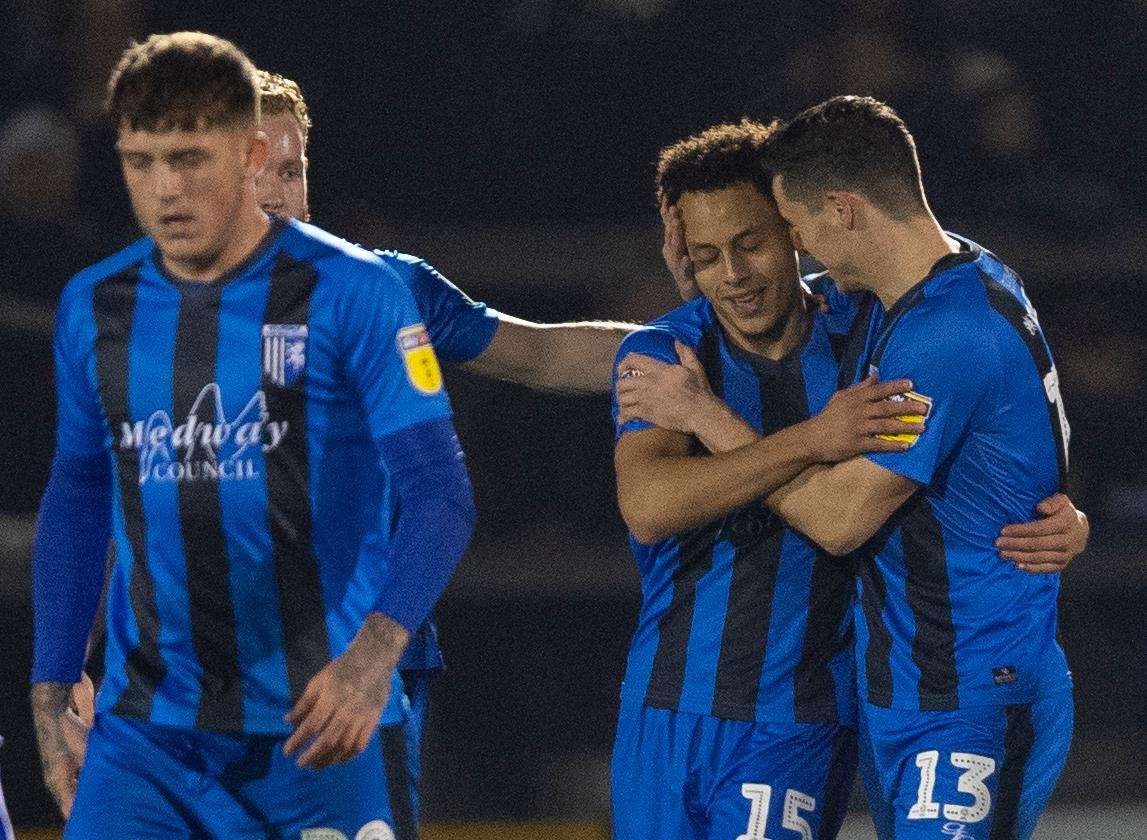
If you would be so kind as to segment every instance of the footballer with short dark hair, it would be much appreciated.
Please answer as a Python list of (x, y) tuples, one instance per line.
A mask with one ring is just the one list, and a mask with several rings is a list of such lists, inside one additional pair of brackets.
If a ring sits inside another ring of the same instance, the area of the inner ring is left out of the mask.
[(924, 196), (913, 137), (894, 109), (870, 97), (842, 96), (820, 103), (786, 122), (771, 141), (767, 159), (773, 196), (797, 243), (823, 264), (840, 288), (863, 293), (862, 307), (842, 364), (842, 382), (908, 378), (928, 408), (926, 434), (904, 452), (871, 453), (836, 464), (813, 467), (770, 497), (770, 507), (792, 525), (834, 553), (865, 547), (861, 555), (856, 653), (862, 717), (873, 764), (868, 781), (881, 838), (936, 837), (940, 832), (985, 840), (1030, 837), (1063, 768), (1072, 734), (1072, 680), (1057, 638), (1057, 575), (1026, 575), (998, 558), (997, 536), (1004, 523), (1029, 517), (1043, 498), (1066, 487), (1069, 433), (1055, 364), (1034, 307), (1017, 275), (990, 251), (939, 226)]
[[(144, 238), (72, 278), (60, 301), (54, 346), (59, 410), (56, 453), (39, 517), (34, 554), (35, 643), (32, 701), (45, 778), (67, 819), (66, 838), (216, 836), (417, 836), (405, 758), (402, 691), (395, 668), (409, 638), (425, 621), (469, 540), (474, 514), (470, 487), (436, 357), (410, 292), (383, 260), (307, 224), (266, 215), (256, 201), (255, 181), (267, 158), (255, 67), (236, 45), (209, 34), (184, 32), (153, 36), (128, 48), (110, 80), (108, 97), (123, 174)], [(108, 595), (105, 675), (78, 785), (79, 757), (66, 738), (68, 691), (78, 679), (102, 581), (109, 537), (116, 548)]]

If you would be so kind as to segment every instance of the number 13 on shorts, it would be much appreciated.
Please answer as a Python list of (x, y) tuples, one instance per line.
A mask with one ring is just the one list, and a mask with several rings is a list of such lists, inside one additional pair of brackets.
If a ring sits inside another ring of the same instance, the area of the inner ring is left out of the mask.
[[(741, 786), (742, 795), (750, 801), (750, 814), (746, 831), (735, 840), (771, 840), (766, 835), (768, 815), (773, 792), (771, 785), (746, 783)], [(815, 810), (816, 800), (812, 797), (794, 789), (788, 789), (785, 796), (782, 818), (782, 828), (795, 832), (803, 840), (814, 840), (812, 828), (809, 822), (802, 816), (802, 812), (811, 812)]]
[(990, 812), (992, 799), (990, 790), (985, 782), (996, 770), (995, 758), (962, 752), (953, 752), (948, 755), (951, 766), (962, 771), (957, 782), (957, 792), (973, 798), (972, 804), (941, 804), (934, 800), (934, 793), (940, 756), (938, 749), (917, 753), (915, 763), (920, 772), (920, 777), (917, 800), (908, 813), (908, 820), (937, 819), (942, 811), (945, 819), (953, 822), (974, 823), (984, 820)]

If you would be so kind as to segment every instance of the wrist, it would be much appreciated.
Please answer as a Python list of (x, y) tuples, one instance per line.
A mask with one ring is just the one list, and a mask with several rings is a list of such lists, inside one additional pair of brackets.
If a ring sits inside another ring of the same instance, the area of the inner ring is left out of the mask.
[(794, 438), (791, 444), (791, 450), (805, 467), (821, 463), (831, 463), (832, 459), (827, 450), (821, 445), (828, 438), (817, 421), (819, 414), (790, 428)]
[(720, 438), (722, 430), (728, 429), (731, 424), (740, 420), (732, 411), (725, 402), (719, 399), (714, 394), (708, 394), (698, 400), (698, 404), (688, 417), (688, 423), (690, 427), (686, 430), (708, 447), (712, 441)]
[(396, 666), (410, 638), (410, 633), (401, 625), (382, 612), (373, 612), (368, 614), (351, 645), (357, 654), (368, 663), (374, 664), (388, 671)]
[(56, 682), (38, 682), (32, 684), (30, 691), (31, 706), (34, 712), (52, 715), (61, 715), (65, 713), (70, 701), (71, 684)]

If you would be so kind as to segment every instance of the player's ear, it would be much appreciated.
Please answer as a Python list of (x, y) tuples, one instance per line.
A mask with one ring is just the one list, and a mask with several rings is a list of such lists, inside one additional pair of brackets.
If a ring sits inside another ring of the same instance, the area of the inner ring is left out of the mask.
[(852, 230), (855, 222), (854, 210), (850, 194), (842, 192), (830, 192), (825, 195), (826, 202), (832, 213), (832, 217), (837, 225), (847, 230)]
[(244, 169), (247, 176), (253, 178), (261, 174), (267, 162), (269, 155), (269, 147), (267, 135), (262, 130), (257, 130), (250, 135), (247, 144), (245, 164)]

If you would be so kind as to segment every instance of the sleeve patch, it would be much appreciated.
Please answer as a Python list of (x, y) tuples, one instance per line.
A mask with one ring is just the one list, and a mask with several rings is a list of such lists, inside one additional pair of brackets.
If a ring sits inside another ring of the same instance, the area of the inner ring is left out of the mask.
[(409, 380), (416, 390), (427, 395), (437, 394), (442, 390), (443, 384), (441, 370), (432, 346), (429, 334), (424, 324), (420, 323), (400, 329), (396, 337), (396, 343), (401, 354)]
[[(889, 398), (891, 402), (904, 402), (910, 399), (925, 404), (926, 408), (924, 415), (913, 414), (909, 415), (899, 415), (895, 418), (903, 422), (916, 423), (924, 423), (931, 414), (933, 403), (931, 398), (913, 391), (902, 393)], [(884, 434), (878, 436), (882, 440), (906, 443), (912, 446), (918, 441), (920, 435), (904, 433), (891, 435)]]

